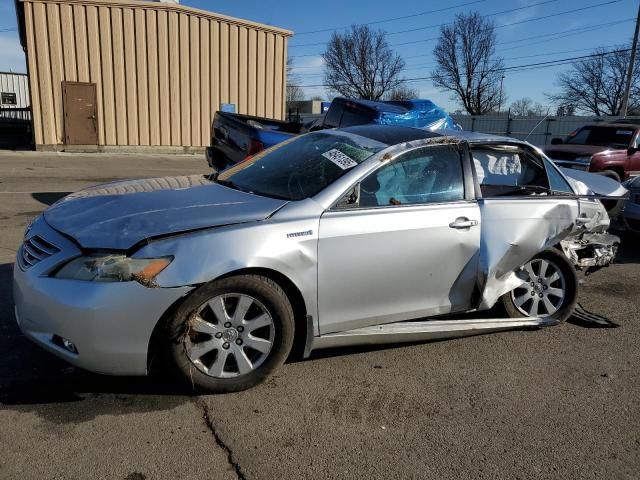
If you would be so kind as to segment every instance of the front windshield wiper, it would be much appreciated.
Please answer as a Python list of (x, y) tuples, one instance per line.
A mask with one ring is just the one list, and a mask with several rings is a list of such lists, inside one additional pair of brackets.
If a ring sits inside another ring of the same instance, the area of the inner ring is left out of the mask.
[(244, 188), (234, 183), (230, 180), (220, 180), (217, 176), (213, 178), (212, 179), (212, 180), (219, 184), (229, 188), (233, 189), (247, 193), (254, 193), (254, 192)]
[(236, 184), (230, 180), (220, 180), (216, 177), (211, 179), (219, 184), (224, 186), (230, 188), (247, 193), (259, 196), (267, 197), (277, 199), (290, 201), (293, 199), (275, 194), (262, 192), (253, 190), (240, 186)]

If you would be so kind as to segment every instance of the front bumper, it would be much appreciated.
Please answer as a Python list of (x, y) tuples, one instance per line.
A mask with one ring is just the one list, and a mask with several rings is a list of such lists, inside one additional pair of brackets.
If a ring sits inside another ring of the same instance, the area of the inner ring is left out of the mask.
[[(27, 337), (50, 352), (77, 366), (94, 372), (118, 375), (144, 375), (147, 371), (147, 355), (152, 332), (158, 321), (171, 305), (190, 291), (191, 287), (173, 288), (147, 288), (135, 282), (101, 283), (52, 278), (48, 274), (56, 267), (81, 253), (76, 246), (53, 230), (41, 219), (32, 228), (30, 235), (39, 234), (62, 250), (25, 270), (17, 262), (14, 268), (13, 289), (16, 319), (21, 330)], [(77, 354), (67, 350), (55, 341), (56, 336), (69, 340), (77, 347)]]

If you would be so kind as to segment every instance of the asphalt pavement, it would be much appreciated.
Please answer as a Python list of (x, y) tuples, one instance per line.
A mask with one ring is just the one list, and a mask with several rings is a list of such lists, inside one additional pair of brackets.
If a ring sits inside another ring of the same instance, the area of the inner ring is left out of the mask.
[(616, 323), (619, 328), (594, 328), (591, 324), (574, 320), (561, 326), (535, 331), (518, 331), (406, 346), (333, 350), (315, 353), (311, 359), (287, 364), (266, 384), (245, 392), (216, 396), (190, 396), (159, 378), (123, 378), (94, 375), (75, 368), (41, 350), (21, 336), (15, 324), (11, 291), (12, 262), (28, 220), (65, 194), (90, 185), (123, 178), (204, 173), (208, 168), (200, 156), (86, 155), (0, 152), (0, 426), (0, 479), (314, 479), (318, 478), (531, 479), (640, 479), (640, 327), (639, 322), (640, 240), (625, 236), (619, 262), (586, 278), (578, 299), (585, 308)]

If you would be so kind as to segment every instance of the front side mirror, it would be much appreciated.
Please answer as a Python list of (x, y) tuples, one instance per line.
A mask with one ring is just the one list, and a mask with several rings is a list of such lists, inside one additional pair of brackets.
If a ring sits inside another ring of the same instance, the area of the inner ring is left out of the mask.
[(630, 156), (634, 155), (638, 150), (637, 147), (631, 146), (627, 148), (627, 154)]
[(556, 137), (555, 137), (551, 139), (551, 145), (559, 145), (564, 143), (562, 138)]

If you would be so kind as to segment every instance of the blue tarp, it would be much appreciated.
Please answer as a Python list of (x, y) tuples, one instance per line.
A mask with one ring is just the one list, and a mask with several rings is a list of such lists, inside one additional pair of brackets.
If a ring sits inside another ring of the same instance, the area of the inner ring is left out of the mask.
[(385, 102), (390, 105), (396, 106), (401, 108), (388, 109), (391, 111), (383, 111), (375, 122), (379, 124), (404, 126), (422, 128), (433, 130), (446, 129), (463, 130), (444, 110), (429, 100), (411, 100), (409, 101)]

